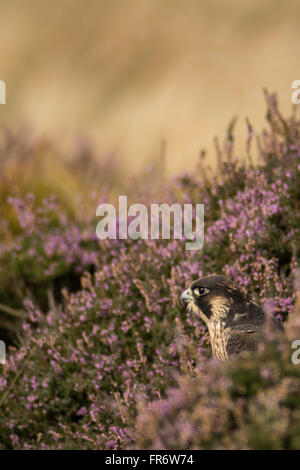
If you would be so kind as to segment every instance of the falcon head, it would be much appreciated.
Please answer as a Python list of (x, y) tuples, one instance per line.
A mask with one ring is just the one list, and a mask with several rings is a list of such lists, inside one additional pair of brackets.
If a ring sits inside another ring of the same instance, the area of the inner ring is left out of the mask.
[[(252, 351), (256, 349), (258, 343), (261, 339), (261, 335), (266, 322), (266, 318), (265, 313), (261, 307), (255, 303), (249, 300), (247, 296), (239, 286), (235, 283), (223, 276), (208, 276), (192, 283), (188, 289), (182, 293), (180, 299), (181, 303), (185, 305), (189, 311), (200, 317), (208, 327), (212, 349), (213, 356), (222, 361), (228, 361), (230, 356), (237, 354), (244, 350)], [(272, 321), (268, 324), (278, 332), (283, 330), (281, 323), (276, 318), (272, 318)]]
[(211, 322), (217, 322), (223, 320), (233, 320), (236, 314), (243, 312), (249, 302), (248, 298), (238, 285), (230, 280), (223, 276), (207, 276), (193, 282), (188, 289), (183, 292), (180, 298), (180, 302), (187, 307), (188, 310), (192, 312), (203, 320), (208, 327)]

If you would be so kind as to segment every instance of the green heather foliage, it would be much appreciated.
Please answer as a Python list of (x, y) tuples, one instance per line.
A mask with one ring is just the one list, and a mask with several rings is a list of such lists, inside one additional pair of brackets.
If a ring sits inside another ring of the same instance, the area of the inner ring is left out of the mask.
[(144, 449), (290, 449), (300, 449), (300, 410), (299, 406), (300, 386), (300, 367), (291, 363), (292, 350), (290, 344), (267, 336), (256, 355), (246, 354), (235, 360), (225, 369), (211, 360), (198, 363), (197, 374), (193, 379), (184, 373), (176, 377), (180, 385), (169, 390), (166, 398), (153, 402), (146, 408), (140, 411), (137, 426), (135, 448)]
[[(178, 307), (178, 296), (192, 280), (208, 274), (223, 274), (233, 279), (246, 289), (252, 299), (266, 305), (266, 309), (288, 325), (295, 302), (294, 282), (299, 257), (300, 187), (300, 122), (293, 117), (285, 120), (278, 111), (275, 97), (266, 94), (268, 129), (258, 136), (247, 122), (246, 158), (240, 159), (235, 155), (232, 122), (222, 147), (217, 143), (218, 169), (215, 174), (208, 171), (204, 153), (193, 175), (185, 174), (171, 181), (154, 181), (155, 171), (146, 172), (138, 181), (127, 181), (132, 202), (205, 203), (205, 245), (200, 252), (188, 252), (181, 240), (115, 240), (99, 241), (96, 236), (96, 208), (99, 202), (112, 202), (111, 195), (102, 185), (99, 192), (92, 191), (95, 168), (80, 182), (80, 157), (74, 170), (62, 167), (57, 174), (68, 180), (70, 190), (66, 190), (59, 179), (37, 184), (33, 176), (20, 188), (6, 177), (1, 187), (0, 266), (0, 337), (10, 344), (6, 364), (0, 368), (0, 449), (15, 449), (222, 448), (300, 448), (300, 365), (292, 365), (290, 341), (268, 336), (256, 354), (242, 356), (226, 368), (212, 360), (206, 331), (200, 320)], [(36, 143), (19, 145), (17, 135), (6, 142), (0, 153), (26, 154), (33, 172), (37, 168), (30, 158), (42, 151)], [(112, 161), (112, 167), (105, 170), (117, 187), (121, 185), (116, 164)], [(297, 308), (290, 338), (300, 339)], [(259, 158), (257, 165), (252, 164), (252, 148), (257, 143)]]

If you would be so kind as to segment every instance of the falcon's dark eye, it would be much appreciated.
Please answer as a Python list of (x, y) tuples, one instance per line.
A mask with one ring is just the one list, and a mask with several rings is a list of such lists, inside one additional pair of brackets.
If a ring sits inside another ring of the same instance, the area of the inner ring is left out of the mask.
[(209, 289), (202, 287), (197, 287), (193, 289), (193, 294), (198, 297), (201, 296), (202, 296), (209, 292)]

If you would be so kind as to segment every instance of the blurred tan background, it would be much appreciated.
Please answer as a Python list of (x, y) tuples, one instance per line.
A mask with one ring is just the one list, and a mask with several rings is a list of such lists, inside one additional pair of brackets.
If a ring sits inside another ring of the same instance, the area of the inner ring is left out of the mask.
[(36, 132), (52, 136), (63, 146), (68, 146), (79, 136), (89, 136), (101, 153), (117, 152), (125, 160), (128, 171), (139, 167), (159, 153), (162, 139), (166, 140), (167, 171), (171, 173), (194, 166), (201, 148), (207, 148), (210, 159), (214, 159), (213, 140), (214, 135), (223, 136), (227, 125), (233, 116), (238, 116), (237, 132), (239, 149), (243, 151), (242, 142), (245, 131), (245, 116), (249, 117), (258, 130), (262, 128), (265, 110), (262, 88), (278, 92), (281, 108), (285, 114), (291, 110), (291, 82), (300, 78), (299, 62), (300, 54), (300, 2), (296, 0), (248, 0), (71, 0), (0, 0), (0, 79), (5, 81), (7, 86), (7, 105), (0, 105), (0, 123), (16, 126), (27, 122)]

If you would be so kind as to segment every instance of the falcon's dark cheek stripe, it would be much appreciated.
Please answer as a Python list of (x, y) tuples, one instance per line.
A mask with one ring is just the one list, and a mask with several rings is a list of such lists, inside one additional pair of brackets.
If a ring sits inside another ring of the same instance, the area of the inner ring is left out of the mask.
[(202, 310), (197, 304), (198, 303), (194, 300), (191, 300), (187, 305), (187, 307), (188, 311), (192, 313), (196, 316), (201, 318), (204, 322), (207, 325), (209, 318)]

